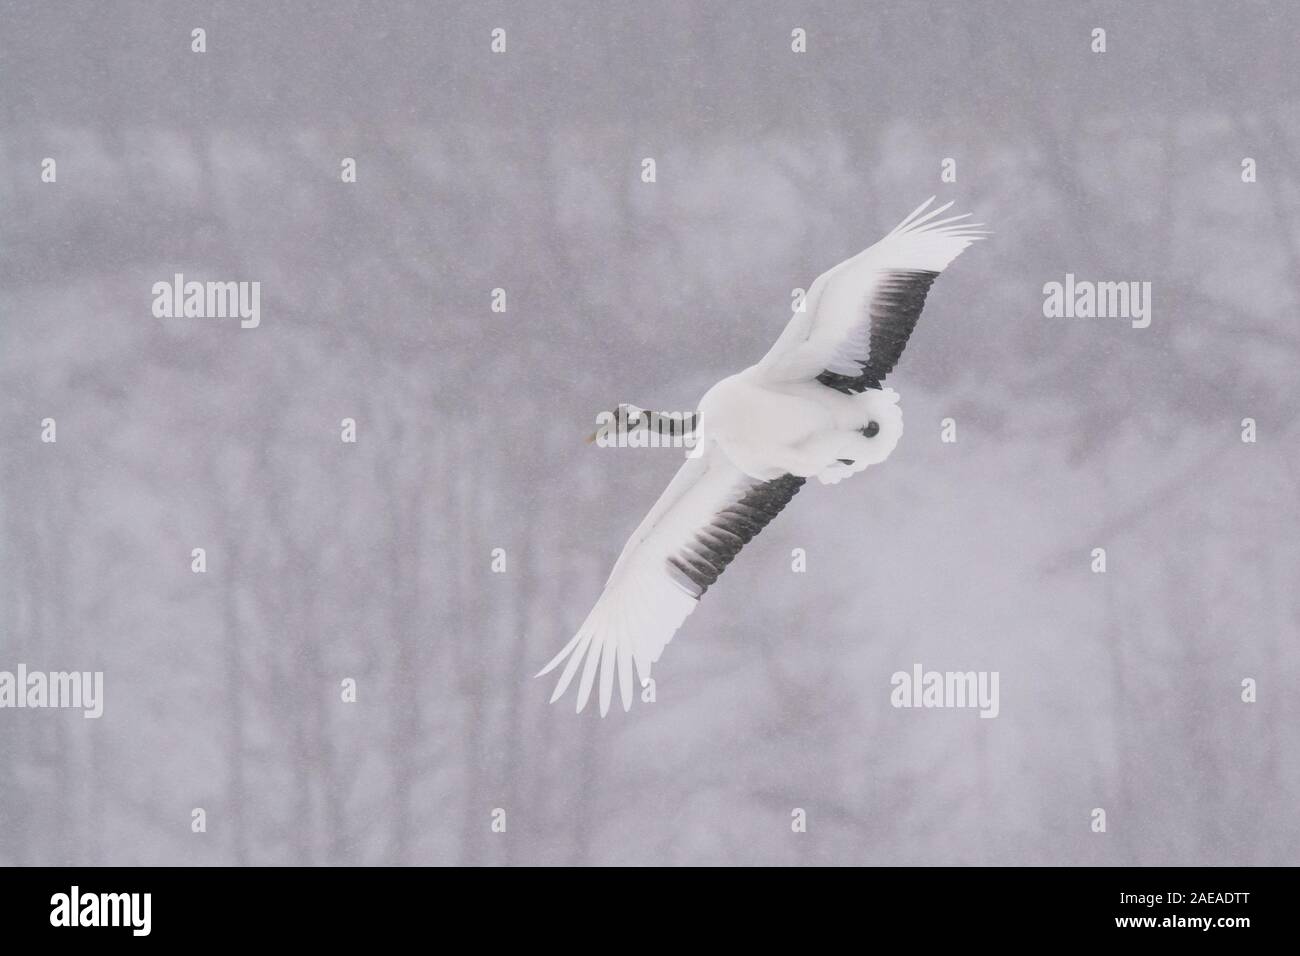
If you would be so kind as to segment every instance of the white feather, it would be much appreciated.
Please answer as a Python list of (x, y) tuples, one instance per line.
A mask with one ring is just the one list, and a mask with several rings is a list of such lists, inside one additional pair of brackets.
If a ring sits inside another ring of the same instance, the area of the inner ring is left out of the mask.
[(822, 274), (813, 284), (805, 299), (805, 312), (794, 315), (774, 346), (757, 365), (770, 382), (790, 382), (812, 380), (824, 370), (852, 376), (861, 370), (856, 361), (866, 354), (871, 327), (864, 320), (863, 305), (873, 297), (883, 279), (898, 271), (942, 271), (965, 249), (988, 234), (977, 223), (963, 223), (968, 214), (930, 222), (953, 205), (948, 203), (921, 215), (934, 200), (933, 196), (915, 210), (879, 242)]

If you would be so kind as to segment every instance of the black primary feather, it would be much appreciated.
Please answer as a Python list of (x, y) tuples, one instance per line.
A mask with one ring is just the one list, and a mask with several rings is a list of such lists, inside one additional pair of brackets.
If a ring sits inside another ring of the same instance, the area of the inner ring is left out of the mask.
[(718, 578), (743, 547), (765, 527), (789, 502), (805, 483), (806, 479), (791, 474), (764, 482), (755, 482), (739, 500), (720, 511), (709, 525), (696, 534), (695, 542), (667, 560), (674, 579), (698, 600)]
[(822, 384), (845, 393), (860, 393), (869, 388), (879, 390), (884, 379), (895, 367), (918, 320), (931, 285), (939, 272), (926, 270), (893, 271), (882, 278), (875, 294), (867, 305), (867, 317), (870, 324), (869, 354), (857, 360), (863, 371), (858, 376), (850, 376), (823, 370), (816, 378)]

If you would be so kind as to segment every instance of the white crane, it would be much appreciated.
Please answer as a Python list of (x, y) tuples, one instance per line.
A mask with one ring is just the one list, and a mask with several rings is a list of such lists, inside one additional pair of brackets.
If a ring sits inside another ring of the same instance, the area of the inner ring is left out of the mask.
[[(667, 643), (738, 552), (783, 509), (810, 476), (829, 485), (888, 458), (903, 433), (897, 393), (880, 385), (894, 367), (916, 323), (934, 278), (973, 242), (989, 234), (958, 216), (936, 220), (952, 203), (927, 212), (932, 196), (879, 242), (820, 276), (772, 349), (757, 364), (714, 385), (699, 403), (695, 450), (627, 542), (597, 602), (575, 636), (537, 675), (542, 676), (567, 661), (550, 701), (562, 696), (582, 666), (576, 711), (586, 707), (599, 669), (601, 715), (607, 714), (616, 679), (625, 711), (631, 708), (634, 668), (643, 687)], [(634, 423), (641, 411), (625, 405)]]

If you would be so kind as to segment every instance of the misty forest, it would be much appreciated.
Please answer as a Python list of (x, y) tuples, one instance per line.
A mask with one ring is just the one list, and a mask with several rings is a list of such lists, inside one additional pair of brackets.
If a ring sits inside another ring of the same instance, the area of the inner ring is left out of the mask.
[[(68, 18), (45, 6), (0, 11), (0, 666), (104, 672), (104, 712), (0, 709), (0, 864), (1295, 864), (1300, 858), (1297, 366), (1300, 361), (1300, 82), (1293, 65), (1300, 10), (1283, 4), (1001, 5), (679, 3), (335, 4), (316, 8), (132, 3)], [(655, 667), (655, 699), (599, 718), (532, 677), (581, 625), (624, 542), (682, 461), (675, 448), (600, 448), (582, 440), (618, 402), (689, 412), (710, 384), (760, 359), (789, 319), (793, 291), (878, 239), (933, 193), (994, 230), (939, 277), (895, 375), (906, 432), (889, 461), (833, 488), (810, 483), (713, 586)], [(890, 675), (914, 667), (1000, 673), (1000, 714), (891, 707)], [(150, 287), (174, 276), (261, 283), (260, 324), (153, 316)], [(1151, 284), (1150, 322), (1044, 315), (1044, 287), (1066, 277)]]

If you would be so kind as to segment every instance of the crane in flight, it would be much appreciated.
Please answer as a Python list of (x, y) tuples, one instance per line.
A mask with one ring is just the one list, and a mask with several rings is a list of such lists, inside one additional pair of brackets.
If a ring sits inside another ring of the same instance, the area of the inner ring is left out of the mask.
[[(897, 393), (881, 384), (895, 366), (918, 319), (933, 279), (972, 243), (989, 234), (963, 215), (938, 219), (953, 203), (930, 210), (932, 196), (880, 241), (819, 276), (772, 349), (758, 363), (717, 383), (704, 396), (693, 419), (696, 447), (627, 542), (596, 603), (577, 633), (537, 676), (564, 666), (550, 701), (560, 699), (582, 667), (575, 709), (584, 710), (599, 672), (600, 713), (607, 714), (616, 681), (625, 711), (631, 708), (634, 669), (643, 687), (666, 645), (739, 551), (787, 505), (810, 476), (830, 485), (887, 459), (904, 431)], [(624, 421), (644, 424), (647, 417), (634, 406), (619, 406)]]

